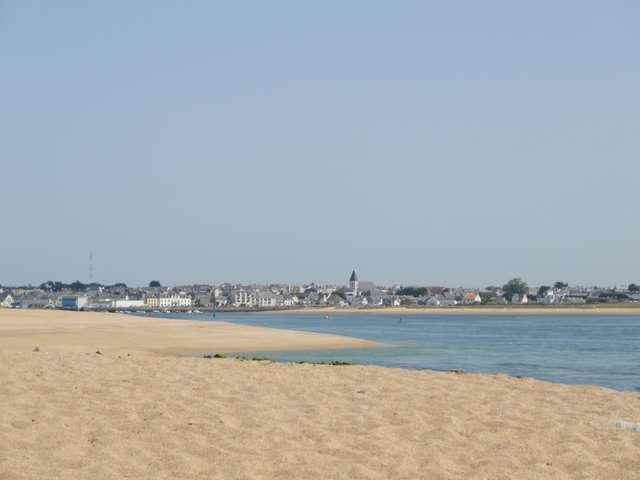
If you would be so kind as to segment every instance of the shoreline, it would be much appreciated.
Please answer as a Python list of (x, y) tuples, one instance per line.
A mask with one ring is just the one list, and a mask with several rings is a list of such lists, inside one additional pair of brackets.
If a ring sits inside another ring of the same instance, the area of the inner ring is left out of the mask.
[[(280, 313), (291, 314), (320, 314), (324, 313), (365, 314), (394, 314), (398, 313), (411, 314), (539, 314), (573, 314), (602, 315), (606, 314), (619, 315), (640, 315), (640, 303), (608, 304), (599, 304), (573, 305), (488, 305), (460, 305), (448, 307), (413, 306), (383, 307), (339, 307), (331, 306), (242, 308), (222, 307), (215, 310), (219, 314), (237, 314), (241, 313), (274, 314)], [(158, 312), (149, 308), (142, 308), (130, 310), (110, 309), (87, 309), (81, 311), (89, 313), (144, 314), (152, 315)], [(192, 309), (186, 308), (175, 308), (168, 311), (159, 312), (164, 314), (177, 314), (194, 313)], [(30, 308), (25, 310), (35, 312), (39, 311), (76, 312), (75, 310)], [(211, 315), (214, 310), (204, 307), (202, 311), (195, 312), (204, 315)], [(164, 318), (156, 316), (152, 318)]]
[(403, 314), (408, 315), (417, 314), (460, 315), (458, 314), (487, 315), (577, 315), (581, 314), (588, 315), (640, 315), (640, 305), (629, 307), (499, 307), (476, 307), (472, 306), (466, 307), (396, 307), (374, 308), (334, 307), (316, 307), (296, 309), (268, 310), (257, 311), (254, 313), (267, 314), (361, 314), (365, 315), (370, 314), (388, 315)]

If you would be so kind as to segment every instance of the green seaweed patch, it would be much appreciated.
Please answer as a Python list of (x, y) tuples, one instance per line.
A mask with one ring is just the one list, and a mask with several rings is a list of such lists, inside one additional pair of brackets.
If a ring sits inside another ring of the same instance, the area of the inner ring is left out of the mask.
[(356, 364), (352, 362), (340, 361), (322, 361), (318, 362), (302, 361), (298, 361), (297, 364), (307, 364), (318, 365), (322, 365), (343, 366), (354, 365)]
[(256, 356), (251, 359), (251, 360), (256, 361), (260, 361), (273, 362), (274, 360), (270, 359), (272, 358)]
[(217, 358), (227, 358), (227, 356), (223, 353), (217, 353), (213, 355), (208, 354), (203, 356), (205, 357), (202, 357), (208, 359)]
[[(302, 361), (298, 361), (293, 363), (299, 364), (322, 365), (341, 366), (356, 365), (352, 362), (340, 361), (322, 361), (316, 362), (304, 360)], [(249, 357), (245, 356), (236, 356), (235, 359), (242, 361), (272, 362), (274, 362), (274, 360), (268, 357), (260, 356)], [(210, 359), (214, 359), (227, 358), (227, 355), (223, 353), (217, 353), (212, 355), (210, 354), (204, 355), (203, 358)]]

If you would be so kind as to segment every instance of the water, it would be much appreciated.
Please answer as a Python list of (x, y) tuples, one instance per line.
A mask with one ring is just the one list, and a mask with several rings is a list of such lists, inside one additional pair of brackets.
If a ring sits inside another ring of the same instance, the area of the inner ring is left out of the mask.
[[(592, 384), (623, 390), (640, 391), (640, 315), (448, 315), (336, 314), (327, 319), (322, 315), (300, 314), (240, 314), (218, 313), (216, 320), (248, 325), (327, 333), (357, 337), (384, 343), (383, 347), (337, 350), (273, 352), (242, 352), (242, 354), (261, 354), (282, 362), (336, 360), (398, 368), (443, 370), (462, 369), (469, 372), (501, 373), (569, 384)], [(173, 318), (212, 320), (207, 314), (176, 314)]]

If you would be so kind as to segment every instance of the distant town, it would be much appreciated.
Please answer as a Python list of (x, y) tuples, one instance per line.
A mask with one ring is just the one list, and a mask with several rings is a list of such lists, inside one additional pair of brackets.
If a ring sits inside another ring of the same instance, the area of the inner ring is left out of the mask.
[(488, 286), (484, 289), (440, 286), (381, 286), (360, 279), (354, 270), (345, 285), (291, 284), (244, 285), (237, 284), (165, 286), (158, 280), (152, 280), (147, 287), (130, 287), (125, 284), (104, 285), (97, 283), (85, 284), (79, 281), (70, 284), (49, 281), (36, 286), (0, 286), (0, 308), (41, 308), (107, 311), (198, 312), (207, 310), (234, 311), (297, 309), (324, 307), (346, 307), (368, 309), (390, 307), (446, 307), (494, 305), (572, 305), (614, 303), (619, 304), (640, 302), (640, 287), (635, 284), (610, 286), (571, 286), (561, 281), (532, 288), (519, 278), (513, 278), (501, 286)]

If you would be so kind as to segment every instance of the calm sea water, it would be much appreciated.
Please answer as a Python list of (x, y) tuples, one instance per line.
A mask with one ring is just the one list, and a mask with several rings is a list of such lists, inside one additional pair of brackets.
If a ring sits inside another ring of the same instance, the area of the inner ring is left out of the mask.
[[(282, 362), (307, 360), (312, 361), (337, 360), (399, 368), (444, 370), (461, 369), (474, 372), (502, 373), (570, 384), (588, 384), (604, 386), (620, 390), (640, 391), (640, 315), (450, 315), (336, 314), (327, 319), (323, 315), (299, 314), (240, 314), (218, 313), (216, 320), (248, 325), (328, 333), (358, 337), (384, 343), (382, 347), (339, 350), (272, 352), (245, 352), (241, 353), (261, 354)], [(178, 314), (170, 317), (211, 321), (211, 314)]]

